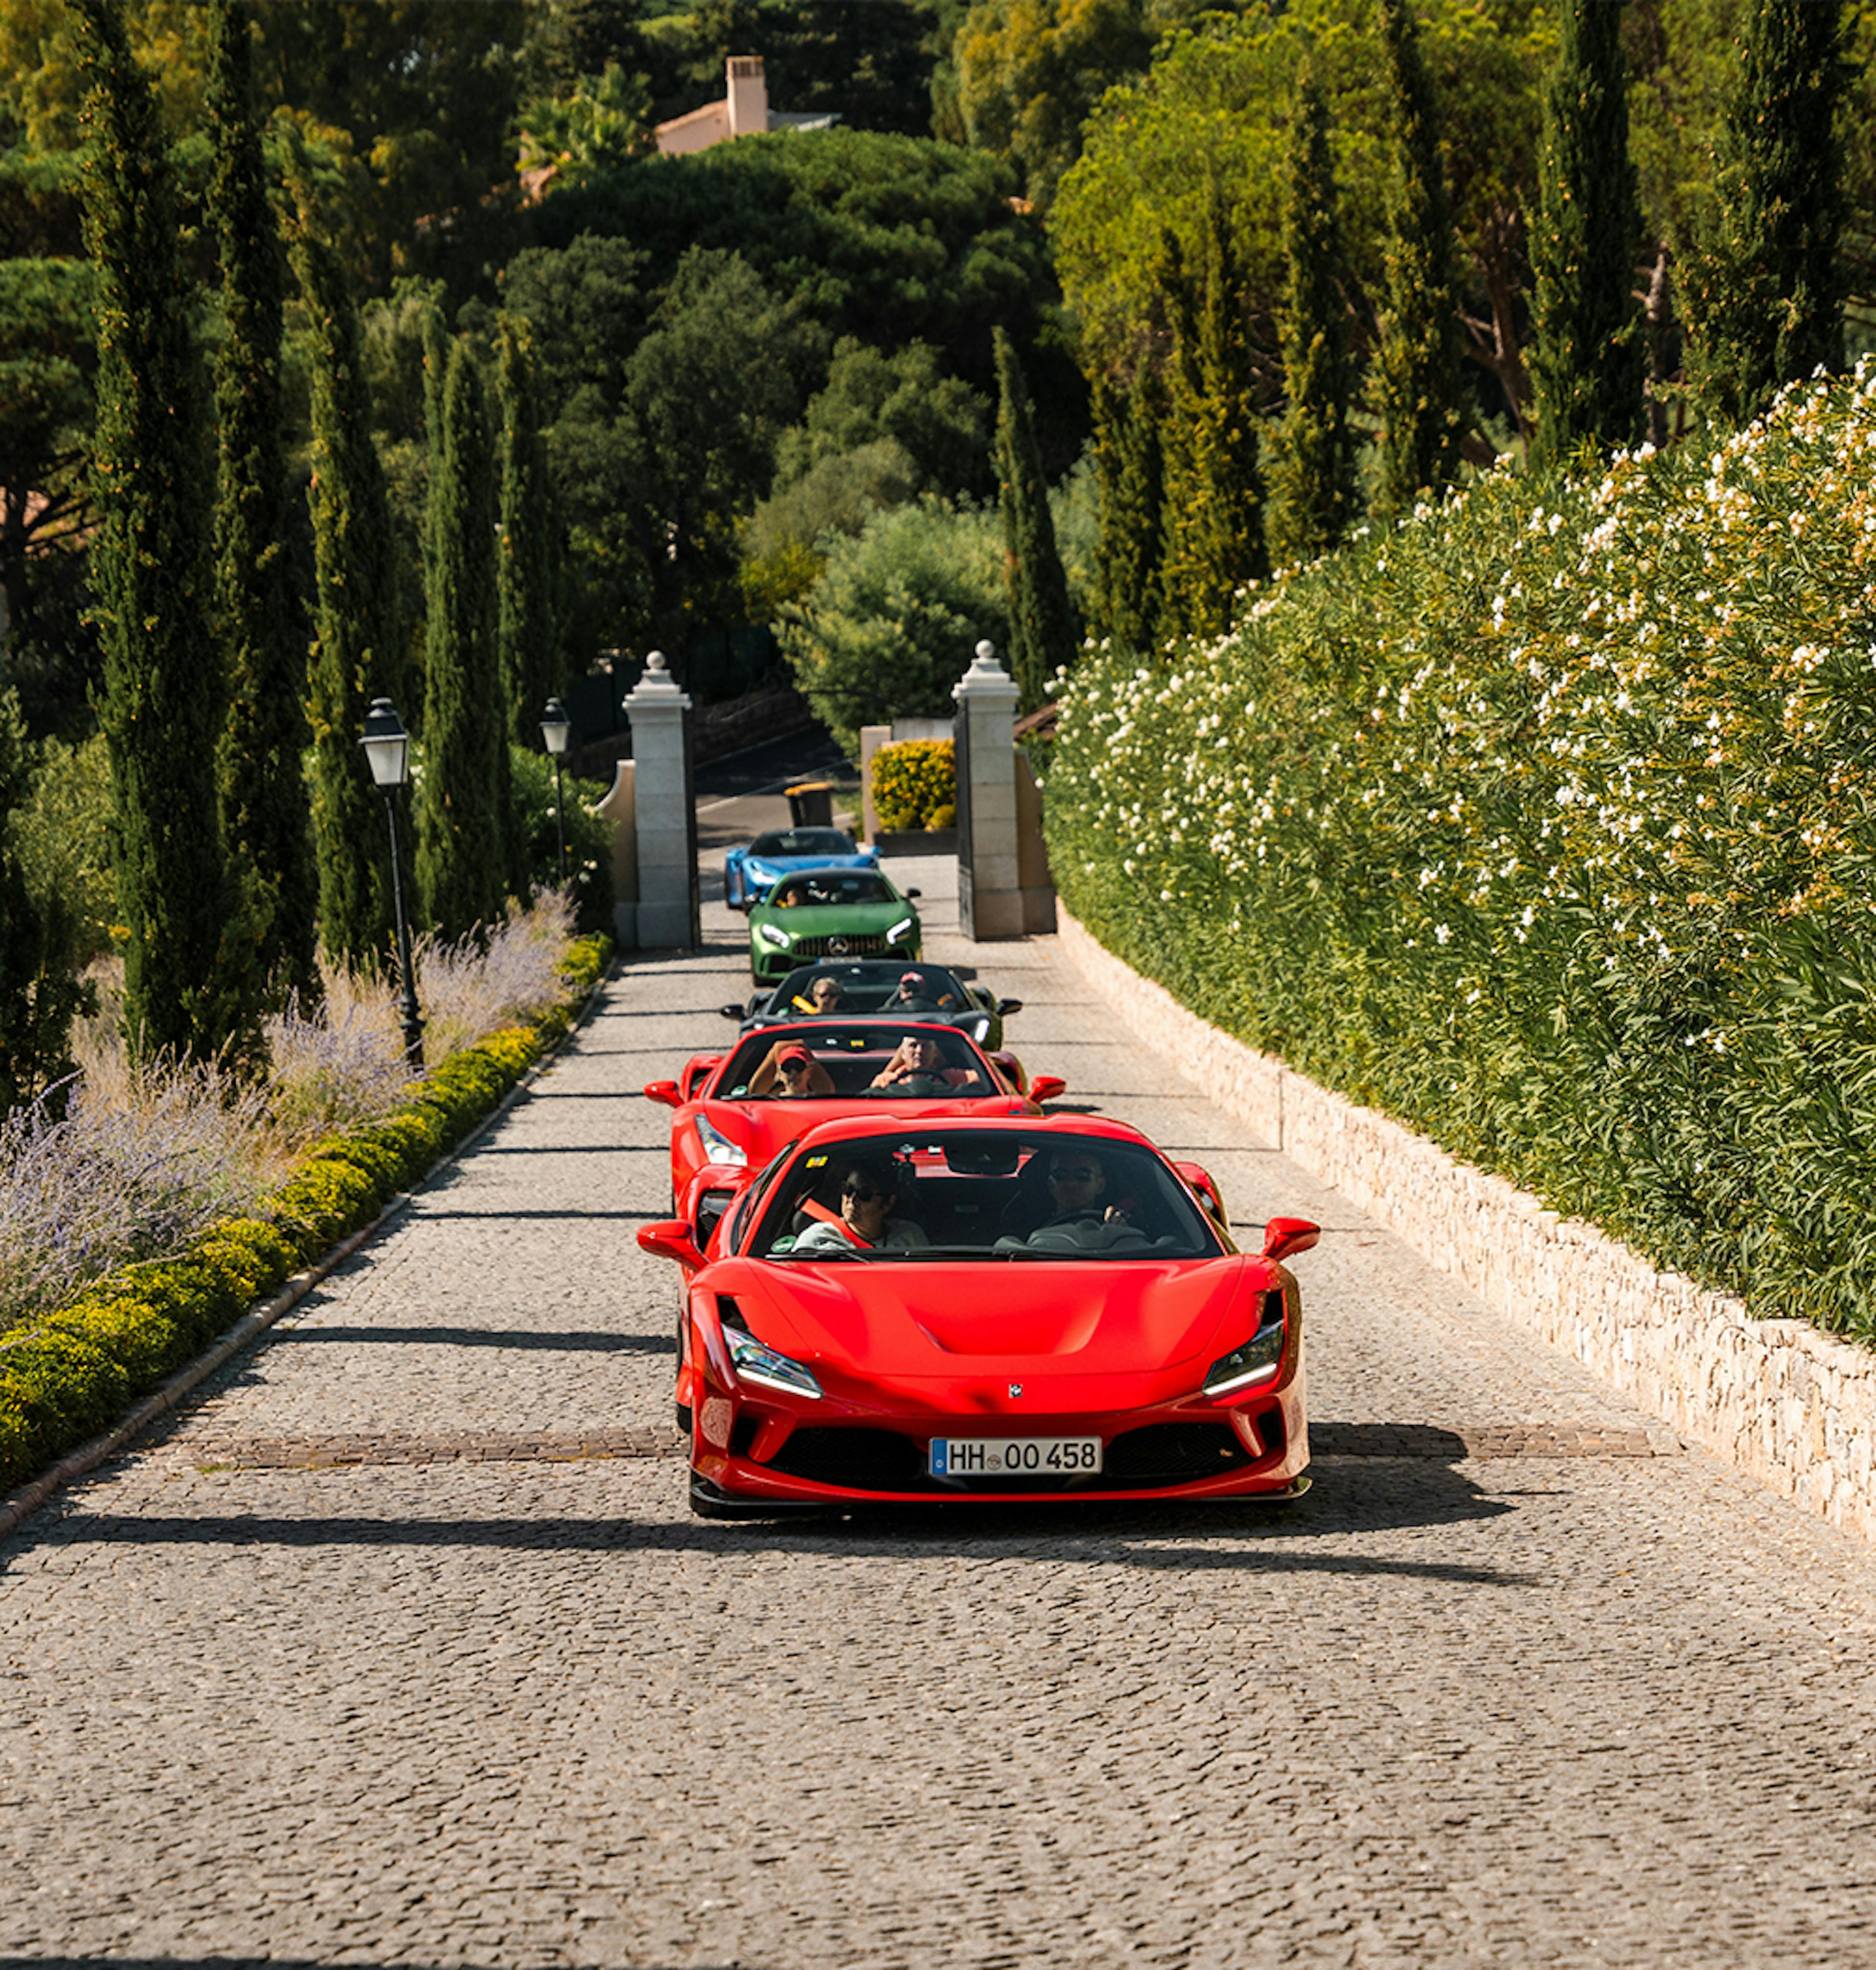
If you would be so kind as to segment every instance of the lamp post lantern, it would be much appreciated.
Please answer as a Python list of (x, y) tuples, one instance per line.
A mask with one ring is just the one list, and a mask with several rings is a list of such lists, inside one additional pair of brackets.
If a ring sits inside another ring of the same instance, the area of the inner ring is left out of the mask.
[(561, 775), (563, 759), (569, 747), (571, 736), (571, 720), (558, 696), (549, 698), (542, 717), (541, 730), (545, 748), (553, 760), (555, 780), (555, 814), (559, 886), (564, 891), (567, 879), (564, 837)]
[(401, 984), (402, 1013), (407, 1064), (420, 1071), (424, 1065), (421, 1018), (417, 1000), (411, 938), (402, 891), (399, 840), (396, 820), (396, 796), (408, 778), (408, 736), (389, 699), (375, 699), (366, 720), (362, 740), (374, 782), (384, 795), (389, 828), (394, 907)]

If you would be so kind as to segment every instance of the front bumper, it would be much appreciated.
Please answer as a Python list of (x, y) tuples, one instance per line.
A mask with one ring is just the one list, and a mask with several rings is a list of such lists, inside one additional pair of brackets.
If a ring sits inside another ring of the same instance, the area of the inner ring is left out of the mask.
[[(730, 1395), (714, 1382), (697, 1410), (692, 1459), (693, 1492), (700, 1509), (720, 1517), (880, 1504), (1281, 1500), (1300, 1495), (1309, 1458), (1301, 1375), (1281, 1389), (1251, 1393), (1239, 1403), (1213, 1403), (1198, 1397), (1154, 1408), (1097, 1413), (971, 1416), (885, 1412), (834, 1400), (805, 1404), (743, 1388)], [(1104, 1467), (1100, 1474), (1075, 1476), (932, 1478), (928, 1470), (931, 1439), (974, 1436), (1101, 1436)]]

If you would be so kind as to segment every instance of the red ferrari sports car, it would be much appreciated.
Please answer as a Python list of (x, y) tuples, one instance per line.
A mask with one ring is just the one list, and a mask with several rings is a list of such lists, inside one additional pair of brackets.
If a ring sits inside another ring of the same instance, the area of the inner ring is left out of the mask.
[(1101, 1118), (850, 1118), (815, 1128), (748, 1184), (700, 1251), (686, 1221), (641, 1229), (644, 1249), (678, 1260), (688, 1276), (677, 1392), (679, 1417), (691, 1430), (691, 1507), (704, 1517), (751, 1517), (868, 1503), (1052, 1498), (1226, 1500), (1299, 1496), (1309, 1458), (1299, 1296), (1283, 1260), (1315, 1244), (1318, 1228), (1302, 1219), (1272, 1219), (1260, 1256), (1238, 1253), (1225, 1231), (1214, 1187), (1197, 1165), (1172, 1164), (1138, 1130)]
[(1058, 1077), (1036, 1076), (1026, 1094), (967, 1036), (953, 1027), (905, 1016), (876, 1015), (839, 1020), (819, 1017), (751, 1032), (730, 1053), (694, 1057), (678, 1080), (648, 1083), (644, 1094), (678, 1110), (671, 1131), (673, 1206), (703, 1239), (736, 1190), (785, 1146), (831, 1117), (889, 1108), (897, 1116), (1039, 1115), (1042, 1103), (1059, 1097), (1067, 1084)]

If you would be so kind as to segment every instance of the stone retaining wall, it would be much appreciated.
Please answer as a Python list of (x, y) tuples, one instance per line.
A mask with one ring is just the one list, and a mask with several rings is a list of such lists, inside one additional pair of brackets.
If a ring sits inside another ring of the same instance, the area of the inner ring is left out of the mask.
[(1086, 977), (1137, 1032), (1251, 1130), (1395, 1232), (1432, 1263), (1465, 1282), (1495, 1310), (1578, 1358), (1692, 1442), (1839, 1526), (1876, 1540), (1876, 1356), (1797, 1321), (1753, 1318), (1740, 1300), (1705, 1291), (1679, 1274), (1665, 1273), (1588, 1224), (1566, 1221), (1507, 1182), (1467, 1165), (1402, 1126), (1336, 1095), (1207, 1023), (1107, 951), (1065, 909), (1059, 912), (1061, 944)]

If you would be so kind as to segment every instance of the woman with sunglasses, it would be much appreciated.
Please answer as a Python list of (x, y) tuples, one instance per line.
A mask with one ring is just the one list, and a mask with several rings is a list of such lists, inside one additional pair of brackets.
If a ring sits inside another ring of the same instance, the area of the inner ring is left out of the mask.
[(803, 1205), (817, 1220), (796, 1238), (792, 1249), (796, 1252), (818, 1249), (905, 1249), (926, 1246), (930, 1240), (916, 1223), (897, 1218), (898, 1189), (890, 1175), (876, 1163), (857, 1159), (847, 1164), (840, 1173), (837, 1218), (826, 1207), (805, 1199)]

